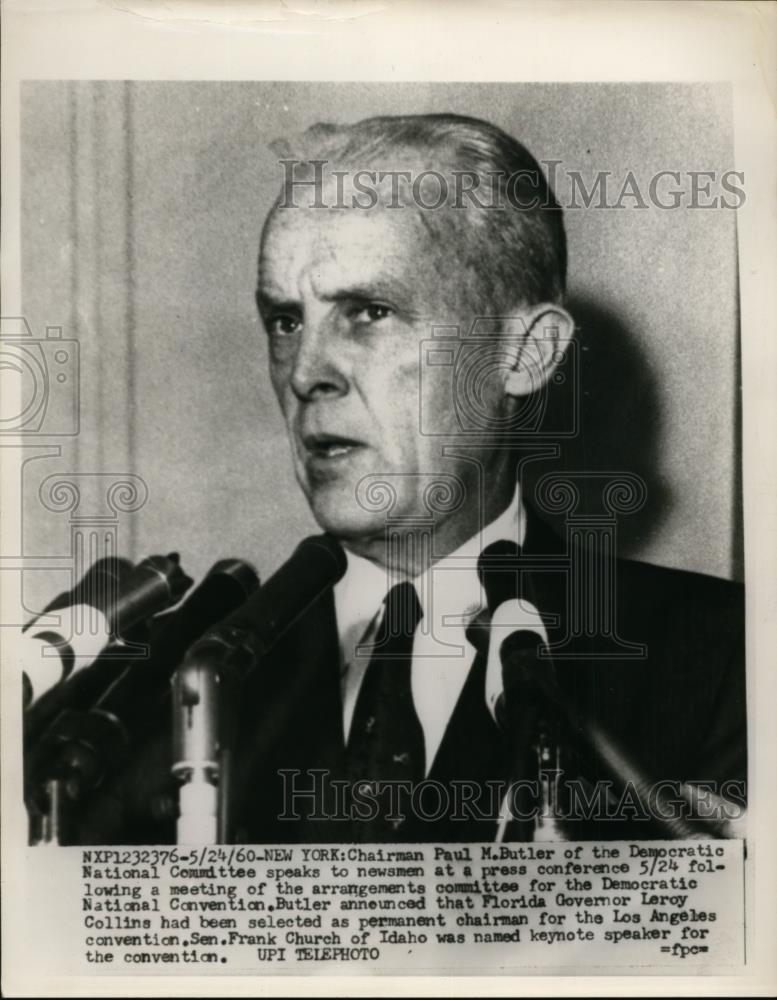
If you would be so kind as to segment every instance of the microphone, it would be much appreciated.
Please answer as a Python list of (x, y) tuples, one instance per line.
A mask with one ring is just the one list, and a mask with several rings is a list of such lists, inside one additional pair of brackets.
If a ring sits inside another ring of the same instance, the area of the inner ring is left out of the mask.
[[(95, 561), (71, 590), (62, 592), (49, 602), (40, 614), (31, 619), (22, 629), (23, 663), (29, 663), (38, 658), (35, 675), (38, 692), (44, 692), (58, 683), (70, 673), (77, 656), (86, 656), (106, 633), (107, 628), (102, 611), (117, 592), (120, 583), (134, 567), (130, 560), (107, 555)], [(68, 608), (73, 609), (70, 614), (70, 628), (65, 624), (56, 632), (53, 627), (40, 624), (41, 631), (34, 633), (29, 631), (47, 615)], [(33, 683), (24, 669), (22, 673), (23, 693), (23, 705), (26, 709), (34, 699)], [(58, 656), (46, 655), (45, 648), (56, 648)], [(91, 630), (76, 627), (76, 623), (83, 625), (86, 619), (89, 623)]]
[(33, 788), (52, 777), (65, 777), (75, 798), (101, 782), (126, 754), (132, 742), (138, 743), (157, 719), (159, 706), (169, 690), (169, 679), (187, 648), (204, 629), (214, 624), (244, 601), (258, 585), (258, 578), (251, 565), (240, 560), (229, 559), (218, 561), (181, 607), (167, 615), (152, 638), (149, 659), (131, 663), (87, 711), (68, 710), (61, 713), (45, 733), (36, 750), (29, 783)]
[(554, 668), (549, 659), (541, 660), (541, 649), (547, 645), (547, 635), (539, 612), (528, 602), (514, 598), (501, 603), (492, 616), (486, 674), (486, 702), (503, 736), (511, 767), (511, 790), (505, 798), (497, 827), (496, 840), (501, 843), (510, 827), (513, 839), (524, 840), (537, 839), (542, 810), (538, 808), (546, 789), (543, 771), (548, 744), (555, 743), (556, 720), (536, 682), (536, 674), (541, 672), (553, 678)]
[(120, 722), (130, 734), (142, 727), (155, 703), (169, 691), (169, 681), (186, 650), (199, 636), (241, 605), (259, 585), (259, 579), (252, 565), (237, 559), (224, 559), (213, 565), (204, 579), (180, 608), (166, 616), (152, 640), (151, 655), (147, 660), (129, 665), (123, 674), (117, 678), (95, 703), (92, 710), (106, 713)]
[[(115, 564), (93, 567), (74, 589), (75, 600), (63, 605), (66, 595), (60, 594), (48, 609), (57, 604), (66, 626), (29, 634), (31, 638), (58, 651), (58, 657), (46, 657), (39, 645), (41, 664), (53, 659), (55, 670), (37, 669), (33, 675), (27, 674), (28, 705), (32, 705), (56, 685), (91, 666), (109, 646), (120, 641), (136, 625), (177, 602), (193, 582), (181, 569), (177, 552), (165, 556), (156, 555), (147, 558), (130, 571), (121, 567), (126, 561), (117, 559)], [(88, 629), (81, 627), (87, 618), (92, 627)]]
[(193, 645), (173, 677), (173, 774), (181, 783), (177, 842), (203, 844), (227, 841), (229, 831), (230, 737), (232, 733), (226, 709), (235, 697), (238, 686), (279, 639), (324, 592), (342, 577), (348, 564), (344, 552), (332, 536), (322, 535), (303, 540), (291, 557), (246, 603)]
[(109, 601), (114, 599), (120, 580), (124, 579), (134, 566), (130, 559), (113, 556), (105, 556), (95, 561), (84, 574), (80, 581), (70, 591), (63, 591), (49, 602), (42, 612), (25, 625), (21, 631), (26, 632), (43, 616), (71, 605), (85, 604), (97, 608), (104, 608)]
[(556, 735), (557, 719), (535, 682), (534, 674), (540, 670), (550, 678), (554, 677), (553, 661), (540, 655), (549, 642), (542, 616), (537, 609), (522, 593), (530, 587), (522, 586), (518, 546), (509, 541), (497, 541), (483, 551), (478, 564), (479, 576), (485, 591), (490, 615), (489, 638), (485, 686), (486, 702), (503, 736), (511, 770), (511, 789), (503, 802), (496, 833), (496, 841), (503, 841), (510, 827), (514, 840), (541, 839), (553, 824), (546, 822), (538, 805), (547, 797), (554, 813), (558, 784), (547, 770), (547, 765), (558, 752)]
[(495, 612), (504, 602), (517, 598), (519, 589), (519, 570), (517, 564), (519, 557), (519, 549), (516, 543), (508, 540), (499, 540), (492, 543), (483, 550), (479, 558), (477, 570), (480, 581), (485, 591), (489, 613), (493, 616)]
[[(535, 699), (528, 698), (528, 677), (525, 666), (521, 669), (512, 669), (513, 657), (510, 661), (510, 669), (505, 670), (501, 653), (503, 643), (514, 634), (520, 635), (524, 659), (538, 657), (538, 645), (547, 645), (548, 639), (544, 623), (538, 610), (530, 601), (518, 596), (520, 588), (519, 548), (513, 541), (499, 540), (484, 548), (478, 562), (478, 574), (485, 592), (490, 618), (485, 690), (488, 708), (502, 731), (513, 727), (511, 732), (531, 738), (529, 722), (535, 720), (539, 709)], [(544, 664), (545, 669), (553, 670), (552, 665), (548, 659)], [(534, 706), (529, 712), (529, 701)]]
[[(514, 543), (499, 540), (484, 550), (479, 561), (478, 570), (491, 614), (490, 635), (486, 672), (486, 700), (490, 710), (505, 737), (513, 743), (514, 771), (518, 776), (542, 774), (542, 768), (555, 760), (556, 766), (568, 747), (575, 747), (581, 767), (598, 772), (603, 768), (619, 790), (629, 789), (670, 838), (698, 837), (698, 832), (684, 817), (673, 815), (667, 793), (653, 782), (640, 765), (606, 727), (580, 709), (561, 688), (548, 648), (548, 636), (538, 610), (523, 597), (518, 600), (520, 571), (516, 566), (518, 550)], [(539, 816), (533, 839), (542, 839), (543, 824), (553, 827), (553, 812), (549, 818)], [(729, 836), (724, 824), (704, 819), (704, 826), (720, 836)], [(500, 821), (496, 839), (503, 839), (507, 824), (512, 819), (508, 811)], [(535, 743), (536, 761), (531, 759), (526, 742)], [(659, 808), (649, 809), (651, 791)]]
[[(535, 692), (539, 704), (549, 706), (563, 725), (567, 733), (574, 736), (579, 751), (588, 762), (603, 768), (619, 791), (627, 789), (640, 806), (642, 812), (653, 819), (671, 839), (692, 839), (698, 837), (698, 831), (683, 815), (676, 815), (670, 793), (659, 783), (654, 782), (641, 766), (606, 727), (583, 711), (563, 692), (556, 679), (554, 671), (542, 670), (542, 662), (533, 654), (527, 655), (526, 631), (516, 631), (504, 638), (500, 650), (504, 677), (518, 677), (526, 690)], [(705, 827), (721, 836), (727, 836), (725, 823), (704, 819)], [(691, 810), (690, 820), (701, 820)], [(655, 804), (651, 809), (651, 793)]]
[(176, 604), (194, 582), (180, 567), (179, 553), (171, 553), (166, 556), (155, 555), (147, 558), (138, 565), (121, 588), (117, 600), (105, 611), (112, 635), (120, 637), (140, 621), (146, 620), (166, 608)]
[(336, 583), (343, 575), (347, 566), (347, 560), (341, 547), (330, 535), (310, 536), (301, 542), (293, 554), (249, 600), (189, 648), (184, 664), (202, 660), (212, 661), (230, 669), (235, 668), (244, 679), (258, 661), (323, 592)]
[(540, 647), (547, 645), (547, 635), (540, 613), (527, 601), (520, 601), (514, 598), (499, 605), (491, 619), (485, 686), (487, 705), (501, 730), (528, 734), (542, 706), (537, 698), (535, 674), (539, 669), (553, 674), (553, 666), (549, 659), (540, 660)]

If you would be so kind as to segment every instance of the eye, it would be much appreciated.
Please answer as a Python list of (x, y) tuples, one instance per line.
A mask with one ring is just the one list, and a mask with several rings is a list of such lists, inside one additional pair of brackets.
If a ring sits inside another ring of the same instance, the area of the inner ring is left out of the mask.
[(267, 317), (264, 322), (266, 330), (269, 336), (274, 337), (287, 337), (297, 332), (301, 326), (301, 322), (298, 317), (288, 314), (275, 314)]
[(352, 320), (357, 323), (375, 323), (388, 317), (393, 314), (393, 310), (388, 306), (377, 303), (370, 302), (354, 307), (351, 313)]

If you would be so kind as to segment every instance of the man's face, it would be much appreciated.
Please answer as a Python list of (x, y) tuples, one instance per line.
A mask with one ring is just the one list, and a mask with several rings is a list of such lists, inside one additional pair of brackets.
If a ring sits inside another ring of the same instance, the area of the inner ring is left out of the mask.
[[(397, 494), (390, 517), (425, 517), (430, 512), (423, 496), (436, 472), (456, 475), (466, 492), (467, 531), (478, 530), (480, 474), (471, 459), (476, 456), (486, 474), (500, 460), (491, 440), (467, 437), (470, 459), (442, 457), (441, 435), (459, 436), (459, 427), (453, 403), (450, 371), (436, 371), (421, 379), (422, 345), (436, 325), (455, 325), (467, 331), (476, 313), (470, 311), (469, 275), (453, 247), (439, 250), (414, 209), (334, 210), (291, 208), (276, 210), (267, 225), (262, 243), (257, 301), (268, 337), (271, 379), (288, 428), (298, 479), (320, 526), (358, 549), (385, 532), (386, 514), (357, 499), (358, 485), (368, 476), (383, 477)], [(504, 402), (492, 386), (490, 403), (497, 413)], [(433, 426), (434, 434), (421, 432), (421, 407), (426, 431)]]

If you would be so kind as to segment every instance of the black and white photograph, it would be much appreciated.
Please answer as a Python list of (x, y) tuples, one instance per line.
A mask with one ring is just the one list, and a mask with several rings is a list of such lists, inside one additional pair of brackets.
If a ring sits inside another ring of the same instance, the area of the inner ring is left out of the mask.
[[(510, 74), (506, 44), (493, 45), (503, 71), (476, 78), (485, 50), (452, 56), (453, 39), (500, 31), (498, 9), (477, 20), (456, 5), (396, 4), (405, 31), (379, 32), (391, 12), (286, 13), (282, 24), (260, 3), (237, 40), (242, 69), (206, 71), (180, 53), (174, 69), (123, 71), (142, 36), (194, 51), (196, 34), (226, 53), (242, 21), (212, 27), (199, 8), (129, 4), (127, 50), (112, 73), (102, 51), (95, 71), (13, 73), (13, 206), (4, 229), (2, 339), (4, 869), (16, 867), (3, 936), (49, 926), (50, 972), (13, 973), (31, 997), (103, 985), (160, 996), (179, 977), (346, 977), (372, 976), (376, 991), (392, 977), (564, 975), (630, 976), (648, 991), (679, 976), (684, 995), (699, 995), (721, 974), (735, 991), (768, 994), (763, 948), (773, 911), (756, 910), (754, 882), (770, 877), (765, 789), (774, 742), (763, 725), (771, 682), (757, 629), (775, 626), (768, 535), (757, 535), (761, 505), (774, 510), (772, 430), (757, 414), (763, 284), (774, 265), (774, 200), (758, 203), (775, 149), (750, 173), (751, 154), (774, 137), (774, 117), (741, 122), (743, 82), (730, 71), (645, 73), (553, 71)], [(370, 75), (360, 44), (374, 44), (381, 62), (412, 28), (449, 46), (447, 70), (414, 71), (416, 50), (397, 54), (405, 71)], [(313, 51), (316, 42), (357, 52), (352, 70), (321, 51), (319, 72), (250, 62), (273, 35), (283, 51)], [(676, 4), (678, 28), (691, 12), (737, 26), (759, 16), (774, 28), (774, 4)], [(520, 4), (505, 15), (520, 53), (536, 8), (537, 38), (554, 53), (551, 5)], [(636, 5), (654, 47), (661, 5)], [(593, 4), (593, 15), (626, 18), (625, 4)], [(764, 55), (762, 90), (775, 81), (773, 45)]]

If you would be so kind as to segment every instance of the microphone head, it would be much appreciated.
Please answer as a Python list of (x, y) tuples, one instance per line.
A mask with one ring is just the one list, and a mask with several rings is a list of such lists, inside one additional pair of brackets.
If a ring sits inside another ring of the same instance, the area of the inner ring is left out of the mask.
[(154, 555), (148, 557), (138, 564), (133, 573), (139, 585), (141, 582), (159, 593), (160, 599), (165, 593), (167, 606), (177, 602), (192, 585), (193, 581), (183, 570), (180, 565), (180, 558), (178, 553), (171, 553), (166, 556)]
[[(186, 657), (193, 660), (202, 655), (205, 648), (213, 638), (231, 648), (243, 644), (250, 648), (254, 664), (305, 611), (342, 577), (347, 567), (347, 560), (343, 549), (331, 535), (319, 535), (306, 538), (298, 546), (290, 558), (244, 603), (190, 649)], [(205, 654), (212, 656), (212, 649)]]
[(112, 579), (117, 581), (125, 578), (134, 567), (133, 563), (129, 558), (114, 556), (107, 556), (96, 560), (86, 572), (74, 589), (76, 591), (87, 588), (96, 580)]
[(540, 661), (540, 650), (547, 640), (545, 628), (538, 610), (528, 602), (512, 598), (499, 605), (491, 619), (488, 655), (486, 669), (486, 691), (487, 703), (500, 727), (504, 726), (508, 715), (515, 721), (517, 712), (536, 707), (536, 699), (532, 694), (537, 671), (552, 669), (546, 661)]
[(189, 647), (225, 616), (241, 606), (250, 594), (257, 589), (259, 582), (256, 572), (247, 562), (233, 558), (218, 561), (194, 590), (177, 608), (155, 618), (150, 643), (150, 658), (130, 664), (130, 668), (101, 696), (96, 707), (120, 719), (128, 731), (137, 735), (146, 731), (149, 724), (149, 711), (159, 706), (168, 690), (170, 677)]
[(42, 611), (23, 627), (22, 632), (27, 631), (41, 616), (78, 604), (86, 604), (102, 610), (107, 607), (113, 596), (118, 592), (119, 584), (132, 572), (134, 564), (128, 559), (115, 556), (106, 556), (95, 561), (71, 590), (62, 592), (50, 601)]
[(240, 607), (259, 586), (259, 578), (255, 570), (248, 562), (234, 558), (225, 558), (214, 563), (200, 583), (179, 606), (156, 615), (153, 620), (153, 630), (152, 641), (161, 641), (159, 637), (165, 635), (167, 630), (172, 629), (172, 636), (186, 636), (186, 646), (197, 639), (205, 630), (212, 627), (224, 617)]
[(499, 540), (484, 548), (478, 561), (478, 575), (481, 583), (485, 590), (489, 612), (493, 614), (500, 605), (519, 596), (519, 572), (517, 566), (519, 548), (515, 542), (507, 540)]
[(522, 661), (522, 665), (530, 664), (533, 668), (535, 660), (539, 661), (538, 650), (543, 643), (543, 637), (536, 631), (525, 628), (519, 628), (508, 634), (503, 640), (501, 650), (503, 660), (508, 658), (517, 657)]
[(341, 545), (334, 537), (328, 534), (322, 534), (305, 538), (298, 546), (294, 554), (294, 559), (298, 556), (304, 559), (311, 572), (332, 586), (343, 577), (347, 568), (347, 558)]
[(543, 626), (536, 627), (530, 624), (514, 629), (501, 642), (500, 655), (502, 670), (502, 681), (505, 692), (510, 696), (515, 692), (522, 698), (556, 706), (560, 704), (562, 699), (553, 662), (547, 654), (547, 640)]
[(183, 595), (193, 585), (193, 580), (185, 574), (180, 565), (177, 552), (167, 556), (153, 555), (141, 561), (123, 582), (117, 597), (105, 611), (110, 631), (113, 636), (120, 639), (126, 639), (129, 630), (139, 622), (146, 620), (177, 603)]
[(206, 576), (206, 580), (215, 577), (225, 576), (234, 582), (242, 591), (246, 598), (258, 587), (260, 582), (258, 574), (252, 565), (241, 559), (227, 558), (218, 561), (211, 567)]

